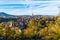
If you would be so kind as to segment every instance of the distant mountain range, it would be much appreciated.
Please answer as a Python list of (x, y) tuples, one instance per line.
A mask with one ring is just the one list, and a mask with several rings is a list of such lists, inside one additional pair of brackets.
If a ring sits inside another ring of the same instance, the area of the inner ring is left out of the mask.
[(30, 16), (28, 15), (12, 15), (2, 12), (0, 12), (0, 17), (9, 17), (7, 18), (12, 17), (17, 17), (26, 16)]
[[(0, 12), (0, 17), (6, 17), (7, 18), (12, 17), (12, 18), (24, 16), (31, 16), (29, 15), (12, 15), (2, 12)], [(36, 16), (52, 16), (50, 15), (33, 15)]]
[(0, 12), (0, 17), (6, 16), (4, 17), (10, 16), (14, 16), (3, 12)]
[(0, 17), (7, 18), (14, 18), (24, 16), (30, 16), (28, 15), (12, 15), (2, 12), (0, 12)]
[(0, 17), (3, 16), (1, 17), (6, 16), (6, 17), (9, 16), (7, 17), (12, 16), (30, 16), (28, 15), (12, 15), (2, 12), (0, 12)]

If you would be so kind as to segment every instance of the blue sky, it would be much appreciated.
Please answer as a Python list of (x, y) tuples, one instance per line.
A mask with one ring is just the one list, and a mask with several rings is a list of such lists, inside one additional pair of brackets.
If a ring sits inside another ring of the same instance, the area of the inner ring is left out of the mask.
[(32, 15), (30, 14), (34, 13), (34, 15), (57, 15), (59, 12), (59, 8), (58, 8), (60, 5), (60, 1), (58, 0), (0, 0), (0, 12), (4, 12), (8, 14), (17, 15)]

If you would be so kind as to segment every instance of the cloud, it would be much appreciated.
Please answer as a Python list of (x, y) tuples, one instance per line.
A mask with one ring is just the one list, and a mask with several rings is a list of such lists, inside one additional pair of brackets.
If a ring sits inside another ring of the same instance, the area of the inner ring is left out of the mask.
[(9, 14), (18, 15), (31, 15), (31, 10), (22, 10), (18, 9), (14, 10), (12, 8), (12, 12), (10, 9)]
[(9, 14), (16, 15), (31, 15), (33, 12), (36, 16), (36, 14), (39, 15), (39, 14), (44, 15), (56, 15), (58, 12), (58, 6), (60, 5), (60, 1), (49, 1), (45, 0), (47, 1), (42, 0), (44, 1), (40, 0), (42, 1), (38, 1), (26, 0), (14, 0), (16, 1), (12, 0), (7, 1), (9, 0), (0, 0), (0, 12), (3, 12), (1, 11), (5, 12)]
[(29, 7), (29, 5), (25, 4), (0, 4), (0, 9), (25, 9), (23, 8), (28, 9)]
[(52, 1), (60, 1), (60, 0), (49, 0)]
[(32, 0), (35, 1), (51, 1), (49, 0)]
[(60, 0), (0, 0), (0, 4), (27, 4), (38, 3), (48, 1), (60, 1)]
[(49, 4), (47, 3), (33, 3), (31, 4), (0, 4), (0, 9), (35, 9), (45, 7)]

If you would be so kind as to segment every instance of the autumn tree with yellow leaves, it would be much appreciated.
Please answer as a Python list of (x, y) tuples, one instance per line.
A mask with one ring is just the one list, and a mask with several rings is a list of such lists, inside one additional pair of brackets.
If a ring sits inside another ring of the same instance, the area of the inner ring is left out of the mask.
[(40, 25), (41, 27), (40, 21), (36, 20), (38, 21), (34, 20), (30, 20), (30, 22), (28, 22), (27, 26), (28, 25), (27, 29), (25, 29), (24, 34), (24, 35), (29, 38), (30, 38), (36, 35), (38, 35), (38, 31), (40, 30)]
[(3, 34), (3, 28), (1, 23), (0, 25), (0, 36), (4, 35)]

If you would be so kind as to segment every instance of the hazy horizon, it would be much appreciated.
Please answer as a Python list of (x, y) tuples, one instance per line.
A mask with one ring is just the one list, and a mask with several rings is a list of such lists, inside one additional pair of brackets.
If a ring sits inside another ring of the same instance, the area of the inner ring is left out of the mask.
[(33, 13), (35, 15), (57, 15), (59, 12), (59, 8), (58, 8), (60, 5), (60, 1), (58, 0), (0, 0), (0, 12), (4, 12), (8, 14), (15, 15), (31, 15)]

